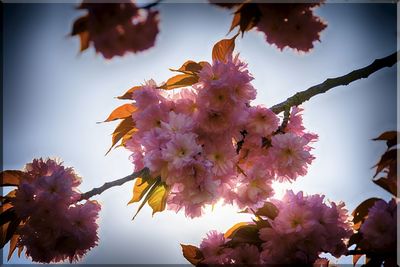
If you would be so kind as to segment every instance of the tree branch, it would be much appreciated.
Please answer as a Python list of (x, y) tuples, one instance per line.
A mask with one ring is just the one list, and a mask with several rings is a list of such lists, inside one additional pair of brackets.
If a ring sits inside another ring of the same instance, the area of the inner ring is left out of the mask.
[(355, 70), (345, 75), (339, 77), (326, 79), (323, 83), (316, 85), (311, 87), (306, 90), (299, 92), (290, 97), (285, 101), (275, 105), (270, 109), (277, 114), (288, 109), (293, 106), (297, 106), (307, 101), (312, 97), (316, 95), (324, 93), (331, 89), (338, 86), (347, 85), (354, 81), (359, 79), (366, 78), (371, 74), (385, 67), (390, 67), (394, 65), (399, 60), (398, 56), (398, 51), (384, 58), (377, 59), (372, 63), (366, 67)]
[(87, 192), (81, 194), (81, 197), (79, 201), (91, 198), (92, 196), (100, 194), (110, 188), (115, 186), (119, 186), (127, 182), (135, 179), (144, 175), (148, 172), (148, 171), (147, 167), (141, 170), (142, 171), (135, 172), (123, 178), (115, 180), (116, 181), (107, 182), (100, 187), (96, 188), (94, 188), (91, 190)]

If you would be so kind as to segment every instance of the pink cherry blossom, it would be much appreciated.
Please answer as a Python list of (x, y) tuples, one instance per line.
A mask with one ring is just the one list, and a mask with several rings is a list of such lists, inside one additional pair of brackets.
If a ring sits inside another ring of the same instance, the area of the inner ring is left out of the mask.
[(388, 203), (383, 200), (376, 201), (373, 207), (369, 209), (368, 216), (364, 223), (362, 225), (360, 231), (362, 233), (362, 237), (361, 246), (365, 249), (373, 251), (382, 252), (390, 252), (395, 251), (396, 247), (397, 218), (397, 205), (394, 199), (391, 199)]
[(277, 134), (272, 137), (272, 146), (270, 149), (270, 154), (273, 159), (276, 173), (280, 178), (282, 180), (295, 180), (298, 176), (302, 176), (306, 175), (307, 171), (307, 165), (311, 163), (314, 158), (309, 152), (309, 148), (308, 146), (309, 140), (300, 136), (298, 136), (292, 133), (287, 133), (285, 134)]

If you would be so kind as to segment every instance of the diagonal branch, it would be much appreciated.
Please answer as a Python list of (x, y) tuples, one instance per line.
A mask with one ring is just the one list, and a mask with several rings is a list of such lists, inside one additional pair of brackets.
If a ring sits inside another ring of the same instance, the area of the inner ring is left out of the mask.
[(94, 188), (91, 190), (87, 192), (81, 194), (80, 202), (82, 200), (83, 200), (91, 198), (92, 196), (100, 194), (110, 188), (115, 186), (119, 186), (127, 182), (135, 179), (144, 175), (148, 172), (148, 168), (145, 168), (140, 171), (136, 172), (135, 172), (123, 178), (112, 181), (111, 182), (107, 182), (100, 187), (96, 188)]
[(364, 78), (366, 78), (373, 73), (385, 67), (390, 67), (394, 65), (399, 60), (398, 55), (399, 52), (396, 52), (384, 58), (377, 59), (372, 63), (366, 67), (355, 70), (345, 75), (339, 77), (326, 79), (323, 83), (316, 85), (311, 87), (306, 90), (299, 92), (290, 97), (285, 101), (275, 105), (271, 109), (274, 113), (278, 114), (288, 109), (293, 106), (297, 106), (307, 101), (312, 97), (316, 95), (324, 93), (333, 88), (338, 86), (347, 85), (354, 81)]

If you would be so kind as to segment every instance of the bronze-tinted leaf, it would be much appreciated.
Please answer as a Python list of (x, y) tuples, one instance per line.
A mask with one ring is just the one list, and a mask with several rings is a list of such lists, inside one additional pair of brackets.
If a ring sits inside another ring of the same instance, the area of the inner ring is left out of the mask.
[(243, 33), (250, 30), (257, 25), (261, 17), (261, 13), (259, 9), (257, 4), (253, 3), (243, 3), (239, 8), (237, 12), (238, 13), (240, 13), (240, 24), (239, 22), (240, 27), (240, 31)]
[(236, 231), (241, 227), (242, 227), (249, 224), (248, 222), (239, 222), (241, 223), (237, 223), (225, 232), (224, 237), (227, 238), (231, 238), (231, 237), (234, 233)]
[(353, 228), (356, 230), (358, 230), (361, 226), (362, 223), (368, 215), (369, 209), (374, 205), (376, 201), (380, 200), (382, 199), (376, 198), (370, 198), (364, 201), (356, 207), (352, 214), (353, 218), (353, 224), (354, 222)]
[(116, 147), (123, 146), (125, 147), (127, 143), (133, 136), (138, 130), (137, 128), (134, 128), (131, 130), (122, 137), (121, 140), (120, 145), (119, 145)]
[(87, 26), (88, 20), (88, 15), (81, 17), (76, 20), (75, 21), (73, 25), (73, 26), (71, 34), (73, 36), (86, 31), (88, 30), (88, 24)]
[(390, 148), (398, 144), (397, 135), (398, 137), (398, 132), (394, 131), (389, 131), (382, 133), (379, 137), (372, 139), (376, 141), (379, 140), (386, 141), (387, 143), (388, 148)]
[(5, 210), (0, 214), (0, 225), (2, 225), (15, 219), (16, 217), (15, 211), (14, 208), (10, 208)]
[(81, 32), (79, 33), (80, 43), (80, 52), (84, 51), (85, 50), (89, 47), (90, 40), (90, 36), (88, 31), (83, 31), (85, 32)]
[(349, 239), (348, 243), (348, 247), (352, 246), (353, 245), (358, 245), (362, 238), (362, 237), (361, 233), (357, 232), (359, 233), (354, 233)]
[(198, 77), (197, 75), (187, 74), (179, 74), (175, 76), (169, 79), (168, 79), (166, 83), (159, 87), (161, 89), (169, 90), (182, 87), (190, 86), (198, 82)]
[(241, 18), (240, 12), (235, 12), (235, 13), (232, 20), (231, 26), (229, 30), (229, 33), (240, 24)]
[(174, 71), (181, 72), (187, 74), (196, 74), (200, 72), (203, 67), (201, 64), (191, 60), (187, 60), (179, 69), (171, 69), (169, 70)]
[(23, 250), (24, 250), (24, 246), (22, 245), (18, 245), (18, 257), (20, 257)]
[(264, 216), (269, 218), (273, 220), (274, 219), (275, 219), (279, 212), (278, 208), (272, 203), (270, 202), (265, 202), (264, 206), (257, 210), (255, 214), (259, 216)]
[(132, 116), (132, 112), (133, 114), (137, 109), (137, 107), (132, 104), (125, 104), (123, 105), (118, 107), (114, 110), (112, 112), (109, 116), (104, 122), (107, 122), (119, 119), (123, 119)]
[(5, 244), (10, 240), (17, 230), (19, 225), (20, 225), (21, 220), (17, 218), (16, 218), (10, 222), (8, 228), (6, 232), (5, 239)]
[(17, 190), (18, 189), (13, 189), (15, 190), (10, 191), (7, 195), (3, 197), (4, 196), (0, 196), (0, 201), (2, 205), (7, 204), (5, 203), (9, 203), (15, 198)]
[(1, 173), (1, 182), (0, 186), (18, 186), (21, 180), (25, 174), (24, 172), (17, 170), (7, 170), (2, 172)]
[(134, 185), (133, 191), (133, 195), (132, 199), (128, 202), (128, 204), (132, 204), (133, 203), (138, 202), (141, 200), (151, 187), (156, 181), (156, 179), (149, 179), (145, 180), (141, 178), (137, 178)]
[(158, 185), (152, 193), (148, 200), (148, 205), (152, 208), (153, 212), (152, 213), (153, 215), (158, 212), (164, 211), (166, 206), (166, 202), (169, 192), (169, 188), (163, 183), (159, 185)]
[(360, 258), (364, 255), (361, 254), (359, 255), (353, 255), (353, 265), (355, 266)]
[(379, 162), (375, 165), (377, 168), (374, 177), (376, 177), (378, 173), (379, 173), (386, 168), (392, 165), (396, 162), (397, 162), (397, 149), (392, 149), (387, 151), (382, 155), (382, 156)]
[(181, 244), (183, 256), (192, 264), (195, 265), (199, 264), (204, 258), (203, 254), (202, 253), (199, 248), (195, 247), (197, 246), (187, 245)]
[(386, 178), (382, 177), (376, 180), (373, 180), (373, 182), (384, 189), (390, 193), (395, 196), (397, 196), (397, 183), (396, 179), (392, 178)]
[(237, 36), (236, 34), (233, 38), (229, 39), (224, 39), (216, 43), (213, 48), (212, 53), (212, 58), (215, 62), (216, 61), (226, 62), (227, 58), (232, 55), (233, 52), (235, 47), (235, 40)]
[(142, 88), (142, 86), (135, 86), (131, 88), (126, 92), (124, 93), (125, 94), (116, 98), (120, 99), (132, 99), (132, 94), (133, 92)]
[(112, 135), (112, 144), (110, 148), (107, 152), (106, 155), (110, 152), (112, 148), (116, 145), (119, 140), (123, 137), (136, 126), (131, 116), (127, 118), (123, 119), (119, 125), (117, 126)]
[(11, 237), (10, 242), (10, 246), (8, 255), (7, 260), (8, 261), (9, 261), (13, 253), (17, 247), (18, 239), (19, 239), (19, 235), (15, 234)]

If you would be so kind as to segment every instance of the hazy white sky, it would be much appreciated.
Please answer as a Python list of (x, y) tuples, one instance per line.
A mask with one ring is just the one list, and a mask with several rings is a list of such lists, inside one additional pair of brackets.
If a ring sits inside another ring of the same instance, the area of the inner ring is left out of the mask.
[[(3, 169), (18, 169), (35, 157), (57, 156), (63, 159), (66, 165), (73, 166), (84, 179), (80, 190), (86, 191), (107, 181), (125, 176), (133, 170), (128, 158), (129, 153), (121, 149), (114, 150), (108, 156), (104, 156), (110, 144), (110, 136), (116, 124), (95, 124), (107, 117), (111, 110), (124, 102), (112, 98), (152, 77), (160, 83), (173, 74), (167, 69), (179, 67), (186, 59), (211, 61), (211, 50), (214, 43), (225, 37), (231, 21), (230, 11), (204, 4), (165, 4), (160, 6), (161, 30), (154, 48), (140, 54), (105, 60), (92, 49), (78, 56), (78, 39), (67, 37), (73, 22), (80, 14), (72, 4), (56, 4), (48, 5), (30, 4), (6, 5), (4, 11), (3, 52)], [(373, 166), (385, 149), (385, 144), (370, 141), (384, 131), (396, 129), (396, 67), (378, 72), (349, 86), (337, 88), (304, 104), (304, 120), (308, 130), (321, 136), (313, 151), (316, 158), (307, 176), (286, 187), (310, 193), (323, 193), (331, 200), (344, 200), (351, 211), (366, 197), (376, 196), (388, 199), (389, 195), (372, 183)], [(373, 59), (392, 54), (396, 49), (396, 4), (329, 4), (318, 9), (318, 14), (329, 23), (312, 53), (302, 55), (289, 51), (281, 52), (266, 43), (261, 33), (251, 32), (238, 40), (236, 50), (247, 63), (255, 79), (253, 84), (258, 90), (257, 102), (270, 106), (284, 100), (296, 92), (321, 82), (329, 77), (335, 77), (371, 63)], [(182, 213), (164, 212), (152, 216), (149, 208), (144, 208), (134, 221), (130, 221), (138, 205), (125, 206), (131, 196), (132, 182), (110, 190), (96, 198), (102, 205), (100, 224), (100, 244), (84, 258), (83, 263), (186, 263), (180, 252), (180, 243), (197, 245), (209, 230), (225, 231), (236, 222), (250, 220), (247, 215), (237, 213), (234, 207), (219, 207), (198, 219), (186, 219)], [(28, 263), (27, 259), (14, 256), (9, 263)]]

